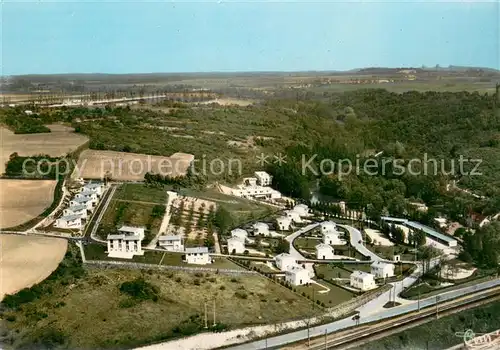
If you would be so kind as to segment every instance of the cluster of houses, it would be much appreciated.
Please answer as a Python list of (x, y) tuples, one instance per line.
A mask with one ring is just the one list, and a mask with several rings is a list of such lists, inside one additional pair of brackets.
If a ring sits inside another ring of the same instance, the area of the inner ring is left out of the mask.
[(277, 229), (281, 231), (286, 231), (290, 230), (290, 225), (295, 224), (304, 223), (304, 218), (311, 216), (310, 211), (307, 205), (303, 204), (299, 204), (294, 206), (294, 208), (289, 210), (284, 211), (284, 215), (276, 219)]
[(297, 260), (291, 255), (287, 253), (282, 253), (274, 258), (277, 269), (278, 268), (285, 273), (285, 281), (289, 284), (295, 286), (306, 285), (310, 283), (313, 276), (311, 271), (307, 270), (297, 263)]
[(340, 238), (340, 233), (337, 229), (336, 223), (332, 221), (325, 221), (320, 224), (320, 230), (322, 237), (322, 243), (318, 244), (315, 248), (316, 252), (316, 259), (321, 260), (334, 259), (334, 250), (332, 245), (342, 245), (346, 242)]
[(104, 191), (104, 185), (101, 183), (94, 183), (90, 182), (82, 186), (79, 191), (69, 202), (69, 206), (63, 210), (63, 215), (55, 221), (54, 226), (58, 228), (67, 229), (81, 229), (86, 225), (88, 214), (92, 212), (97, 205)]
[(254, 173), (254, 177), (244, 178), (243, 180), (243, 184), (239, 185), (234, 189), (232, 189), (232, 195), (245, 198), (252, 199), (278, 199), (282, 197), (280, 192), (273, 189), (270, 186), (272, 182), (272, 176), (266, 172), (262, 171), (257, 171)]
[(394, 276), (395, 265), (391, 263), (383, 261), (376, 261), (371, 264), (370, 273), (362, 271), (357, 270), (353, 272), (350, 276), (350, 286), (361, 291), (367, 291), (372, 289), (377, 288), (376, 279), (388, 278)]
[[(111, 234), (107, 236), (108, 257), (114, 258), (131, 259), (135, 255), (143, 255), (142, 242), (145, 235), (145, 227), (121, 226), (116, 234)], [(193, 264), (204, 265), (213, 263), (207, 247), (201, 247), (185, 248), (182, 235), (164, 235), (159, 237), (157, 245), (167, 251), (173, 252), (184, 253), (184, 260), (189, 264)]]

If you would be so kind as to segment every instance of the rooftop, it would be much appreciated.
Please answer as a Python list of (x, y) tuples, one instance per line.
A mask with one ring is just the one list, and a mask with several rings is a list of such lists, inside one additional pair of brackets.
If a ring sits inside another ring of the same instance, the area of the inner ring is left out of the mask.
[(318, 250), (321, 249), (328, 249), (333, 250), (333, 249), (330, 245), (322, 243), (319, 244), (314, 247)]
[(206, 247), (194, 247), (192, 248), (186, 248), (185, 251), (187, 253), (208, 253), (208, 248)]
[(77, 211), (86, 210), (87, 207), (84, 205), (74, 205), (76, 206), (71, 206), (67, 208), (69, 210), (74, 212)]
[(85, 185), (84, 184), (84, 188), (91, 189), (98, 188), (102, 186), (102, 184), (98, 183), (89, 183)]
[(182, 239), (183, 238), (179, 235), (162, 235), (164, 236), (159, 236), (159, 240), (162, 241), (181, 241)]
[(369, 273), (362, 271), (356, 270), (350, 275), (352, 276), (361, 278), (368, 277), (372, 276), (373, 278), (373, 275)]
[(76, 197), (71, 200), (78, 203), (86, 203), (91, 201), (91, 199), (87, 198), (85, 198), (81, 197), (77, 198)]
[(68, 221), (72, 221), (77, 219), (81, 219), (81, 215), (77, 214), (71, 214), (73, 215), (68, 215), (60, 217), (61, 220)]
[(398, 218), (390, 217), (381, 217), (382, 221), (396, 222), (401, 223), (409, 227), (414, 229), (421, 230), (428, 235), (444, 241), (448, 243), (451, 242), (456, 242), (456, 240), (439, 232), (432, 228), (414, 221), (410, 221), (407, 219)]
[(140, 227), (130, 226), (123, 225), (117, 230), (120, 232), (124, 232), (136, 234), (145, 232), (144, 231), (144, 227)]

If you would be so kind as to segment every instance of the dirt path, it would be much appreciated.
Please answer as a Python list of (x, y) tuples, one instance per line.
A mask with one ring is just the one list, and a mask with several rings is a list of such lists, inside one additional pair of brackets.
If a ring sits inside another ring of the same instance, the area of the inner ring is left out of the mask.
[(56, 268), (65, 255), (67, 248), (67, 241), (64, 239), (35, 236), (10, 235), (2, 234), (0, 238), (0, 301), (7, 294), (11, 294), (40, 282), (51, 274)]
[(129, 200), (117, 199), (113, 199), (113, 201), (123, 202), (134, 203), (153, 205), (161, 205), (161, 203), (153, 202), (143, 201)]

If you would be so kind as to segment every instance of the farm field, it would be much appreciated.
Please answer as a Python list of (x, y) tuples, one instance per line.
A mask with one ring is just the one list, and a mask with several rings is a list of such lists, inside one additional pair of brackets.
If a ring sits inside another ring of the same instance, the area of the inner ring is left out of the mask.
[[(310, 302), (287, 289), (260, 276), (231, 277), (216, 274), (171, 272), (144, 272), (133, 270), (89, 269), (81, 276), (71, 278), (72, 289), (64, 285), (56, 278), (45, 281), (42, 285), (43, 289), (51, 288), (52, 293), (44, 293), (33, 301), (23, 304), (21, 309), (8, 312), (11, 321), (6, 324), (12, 338), (14, 347), (26, 347), (30, 344), (45, 345), (55, 340), (50, 348), (129, 348), (154, 342), (195, 334), (203, 330), (204, 301), (208, 302), (209, 326), (213, 324), (212, 309), (215, 302), (216, 312), (216, 322), (225, 327), (234, 328), (257, 324), (271, 324), (282, 321), (301, 318), (313, 314)], [(135, 281), (140, 278), (153, 287), (158, 297), (157, 301), (135, 299), (120, 291), (120, 286), (125, 282)], [(71, 264), (65, 263), (68, 268), (74, 269)]]
[(0, 237), (0, 271), (2, 284), (0, 282), (0, 300), (2, 300), (5, 294), (11, 294), (19, 290), (40, 282), (48, 276), (55, 270), (63, 258), (67, 248), (67, 241), (63, 239), (42, 237), (38, 236), (27, 236), (2, 234)]
[(0, 228), (5, 228), (17, 226), (34, 218), (41, 214), (45, 209), (51, 205), (54, 197), (54, 190), (58, 181), (48, 180), (24, 180), (0, 179), (0, 187), (2, 195), (0, 197)]
[(5, 163), (9, 160), (9, 156), (13, 153), (17, 153), (21, 156), (30, 156), (42, 154), (47, 154), (56, 157), (63, 156), (75, 150), (80, 146), (87, 142), (88, 138), (84, 135), (73, 132), (73, 128), (58, 124), (47, 125), (51, 131), (50, 133), (26, 134), (15, 134), (11, 131), (3, 127), (0, 127), (0, 139), (2, 140), (0, 156), (0, 172), (2, 175), (5, 171)]
[(182, 153), (174, 153), (169, 157), (157, 156), (145, 154), (110, 151), (85, 150), (81, 154), (78, 161), (79, 177), (90, 179), (100, 179), (109, 174), (113, 180), (130, 181), (140, 181), (144, 180), (144, 175), (148, 172), (152, 172), (175, 177), (185, 175), (189, 166), (194, 159), (193, 155)]

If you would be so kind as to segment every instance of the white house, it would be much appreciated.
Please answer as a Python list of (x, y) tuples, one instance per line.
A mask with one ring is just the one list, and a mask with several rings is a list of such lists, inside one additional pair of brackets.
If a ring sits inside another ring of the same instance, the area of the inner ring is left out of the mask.
[(291, 265), (285, 274), (285, 278), (286, 282), (294, 286), (304, 285), (310, 283), (310, 280), (309, 271), (303, 268), (299, 265)]
[(81, 198), (83, 197), (78, 198), (76, 197), (71, 200), (70, 201), (70, 206), (74, 206), (85, 205), (88, 211), (93, 211), (94, 207), (94, 203), (91, 199), (87, 198)]
[(294, 206), (293, 211), (294, 211), (298, 213), (300, 217), (304, 217), (309, 215), (309, 209), (307, 205), (303, 204), (297, 204), (299, 205)]
[(108, 257), (131, 259), (135, 255), (143, 255), (144, 253), (142, 249), (141, 241), (144, 239), (144, 232), (146, 230), (142, 227), (123, 226), (118, 229), (118, 234), (112, 234), (107, 236), (108, 253)]
[(98, 196), (97, 193), (90, 191), (81, 191), (75, 195), (75, 198), (85, 198), (90, 200), (95, 204), (97, 204), (98, 200)]
[(242, 239), (238, 237), (232, 237), (227, 240), (227, 246), (229, 255), (230, 254), (243, 254), (245, 250), (245, 248), (244, 239)]
[(162, 248), (168, 251), (176, 251), (180, 252), (184, 251), (184, 247), (183, 240), (182, 236), (178, 235), (163, 235), (158, 237), (158, 245)]
[(83, 192), (93, 192), (100, 196), (102, 195), (104, 186), (100, 183), (88, 183), (82, 187), (80, 191)]
[(57, 219), (54, 226), (60, 228), (76, 229), (80, 229), (82, 226), (82, 219), (80, 215), (67, 215), (61, 217)]
[(86, 219), (87, 217), (87, 209), (86, 205), (80, 205), (76, 206), (71, 206), (63, 210), (63, 214), (64, 216), (75, 215), (79, 215), (82, 219)]
[(186, 248), (185, 251), (185, 261), (189, 264), (195, 264), (204, 265), (212, 263), (211, 257), (210, 256), (208, 252), (208, 248), (206, 247), (196, 247), (194, 248)]
[(316, 258), (319, 260), (330, 259), (334, 259), (334, 250), (331, 246), (327, 244), (322, 243), (315, 246), (316, 252)]
[(252, 185), (248, 186), (242, 185), (238, 185), (237, 188), (232, 190), (232, 195), (245, 198), (256, 199), (277, 199), (281, 198), (281, 193), (267, 186), (254, 186)]
[(33, 115), (33, 111), (29, 110), (25, 110), (24, 113), (27, 115)]
[(327, 232), (323, 234), (323, 242), (324, 244), (333, 245), (342, 245), (345, 243), (339, 238), (339, 234), (336, 230), (335, 232)]
[(361, 271), (354, 271), (350, 276), (350, 286), (354, 288), (358, 289), (362, 291), (367, 291), (376, 288), (376, 284), (374, 278), (375, 276), (369, 273)]
[(272, 181), (272, 176), (266, 172), (262, 171), (256, 171), (254, 174), (257, 179), (258, 184), (261, 186), (267, 186), (271, 185)]
[(277, 229), (283, 231), (288, 231), (290, 228), (291, 222), (291, 218), (290, 218), (286, 216), (281, 216), (283, 217), (278, 217), (276, 220), (277, 225)]
[(256, 222), (258, 223), (253, 224), (253, 234), (256, 235), (261, 235), (265, 236), (269, 235), (269, 225), (265, 223), (260, 222)]
[(323, 234), (331, 232), (337, 232), (337, 226), (335, 222), (331, 221), (325, 221), (320, 224), (321, 233)]
[(243, 229), (238, 228), (231, 231), (231, 237), (234, 237), (242, 239), (244, 242), (248, 237), (248, 233), (247, 231)]
[(287, 253), (283, 253), (278, 255), (274, 257), (276, 265), (281, 271), (287, 271), (289, 267), (290, 267), (297, 264), (297, 262), (295, 258), (289, 254)]
[(286, 210), (284, 213), (292, 222), (297, 223), (301, 223), (302, 221), (302, 220), (299, 213), (294, 210)]
[(438, 225), (441, 228), (445, 228), (447, 225), (447, 219), (442, 217), (436, 217), (438, 218), (434, 218), (434, 220)]
[(394, 264), (381, 261), (376, 261), (371, 264), (371, 274), (372, 274), (377, 278), (384, 278), (393, 277), (394, 275), (395, 266)]

